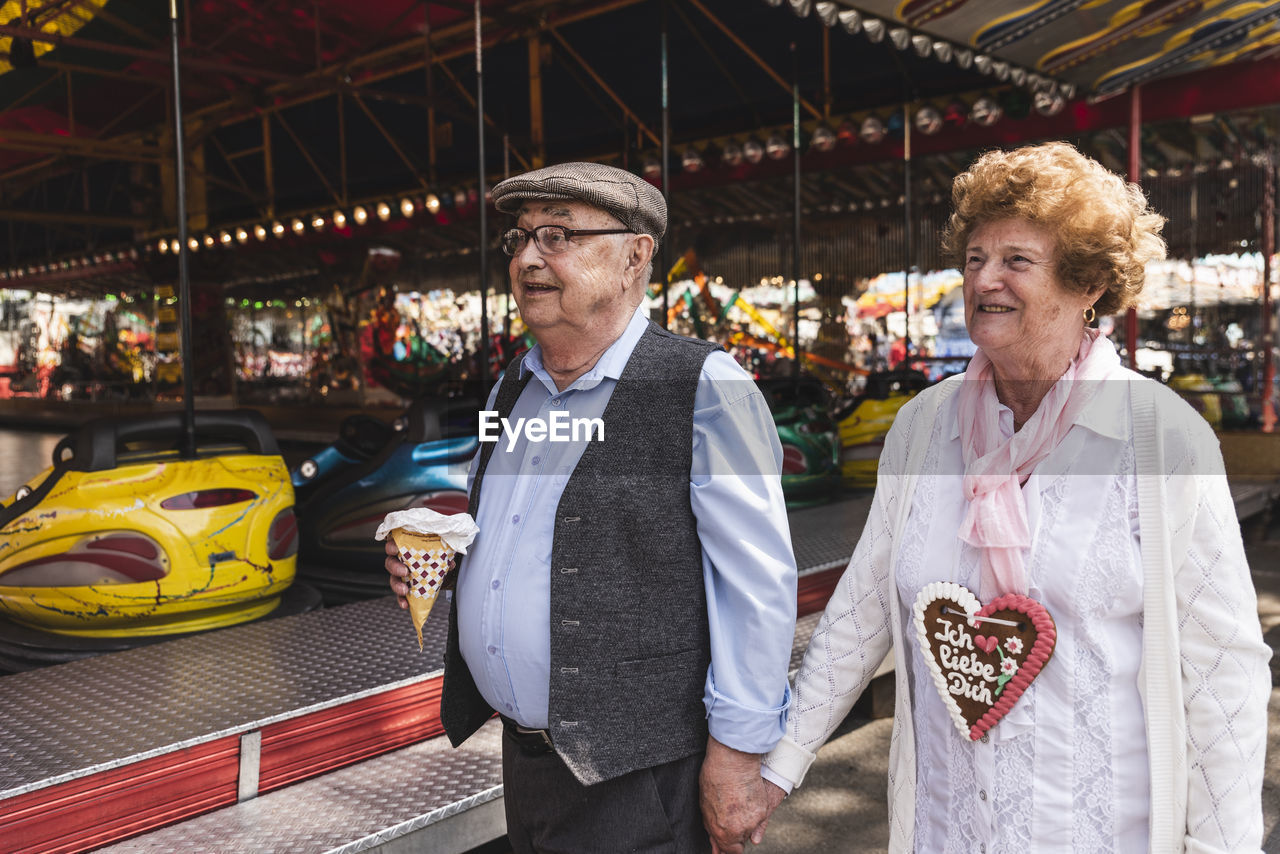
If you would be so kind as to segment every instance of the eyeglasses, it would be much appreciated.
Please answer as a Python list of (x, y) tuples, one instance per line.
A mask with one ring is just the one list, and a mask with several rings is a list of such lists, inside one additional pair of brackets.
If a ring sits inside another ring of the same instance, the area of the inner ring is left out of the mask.
[(531, 230), (514, 227), (505, 232), (501, 239), (501, 249), (509, 256), (514, 256), (523, 251), (531, 236), (540, 250), (546, 254), (559, 254), (568, 250), (572, 238), (582, 235), (635, 234), (631, 229), (574, 229), (559, 225), (549, 224), (535, 227)]

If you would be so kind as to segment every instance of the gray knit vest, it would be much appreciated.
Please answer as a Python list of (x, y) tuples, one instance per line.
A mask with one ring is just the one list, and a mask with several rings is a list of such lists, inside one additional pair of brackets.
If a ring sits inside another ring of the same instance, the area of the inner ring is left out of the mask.
[[(667, 333), (651, 323), (636, 345), (603, 413), (605, 441), (590, 441), (565, 488), (556, 512), (551, 564), (549, 727), (556, 750), (580, 781), (589, 785), (705, 750), (707, 730), (703, 691), (711, 656), (700, 543), (690, 499), (693, 409), (702, 364), (716, 345)], [(494, 713), (477, 690), (459, 649), (456, 609), (451, 608), (441, 708), (442, 723), (454, 747), (462, 743)], [(507, 371), (494, 405), (507, 418), (529, 378), (520, 381), (518, 359)], [(484, 474), (495, 443), (483, 444), (470, 497), (470, 513), (477, 514)]]

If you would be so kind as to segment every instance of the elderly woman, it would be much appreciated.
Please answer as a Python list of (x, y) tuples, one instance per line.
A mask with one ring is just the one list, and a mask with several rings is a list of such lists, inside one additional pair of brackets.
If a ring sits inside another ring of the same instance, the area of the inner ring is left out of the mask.
[(903, 408), (886, 442), (873, 504), (858, 546), (814, 634), (796, 679), (787, 737), (765, 758), (764, 777), (785, 790), (800, 785), (816, 751), (849, 711), (891, 647), (895, 665), (896, 703), (889, 776), (891, 852), (1104, 851), (1259, 851), (1262, 843), (1261, 789), (1270, 679), (1251, 580), (1216, 440), (1206, 423), (1170, 391), (1123, 368), (1111, 343), (1088, 326), (1095, 316), (1127, 309), (1143, 285), (1145, 262), (1163, 257), (1162, 218), (1149, 210), (1142, 193), (1064, 143), (1052, 143), (985, 155), (955, 181), (946, 245), (963, 262), (965, 319), (978, 350), (965, 374), (932, 387)]

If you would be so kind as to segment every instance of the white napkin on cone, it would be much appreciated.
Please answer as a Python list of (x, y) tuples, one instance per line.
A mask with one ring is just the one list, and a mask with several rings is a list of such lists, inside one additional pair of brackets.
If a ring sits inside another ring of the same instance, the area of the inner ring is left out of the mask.
[(432, 534), (440, 537), (446, 544), (457, 552), (464, 554), (479, 530), (473, 518), (468, 514), (445, 515), (428, 508), (413, 508), (407, 510), (395, 511), (387, 515), (375, 533), (375, 539), (382, 542), (394, 529), (401, 528), (411, 533)]

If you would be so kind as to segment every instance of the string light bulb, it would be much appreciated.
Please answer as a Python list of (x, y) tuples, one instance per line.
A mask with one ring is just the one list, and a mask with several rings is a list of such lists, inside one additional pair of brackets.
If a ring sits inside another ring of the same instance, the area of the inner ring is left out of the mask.
[(282, 222), (276, 220), (272, 225), (272, 233), (277, 237), (282, 237), (286, 229)]
[(357, 205), (353, 210), (353, 218), (356, 224), (362, 226), (367, 222), (368, 216), (367, 210), (362, 206)]
[(440, 198), (435, 193), (428, 193), (425, 199), (425, 206), (427, 211), (434, 215), (440, 210), (441, 204)]
[(391, 212), (390, 206), (384, 202), (379, 202), (376, 208), (376, 212), (378, 219), (384, 222), (390, 218)]
[(722, 150), (721, 157), (723, 163), (729, 167), (735, 167), (740, 165), (744, 158), (743, 151), (741, 145), (734, 140), (730, 139), (725, 144)]
[(294, 218), (291, 223), (291, 227), (295, 234), (302, 234), (305, 230), (305, 224), (300, 218)]
[(260, 241), (264, 240), (267, 235), (267, 230), (265, 226), (261, 224), (255, 224), (254, 229), (254, 235), (256, 239)]
[(346, 215), (340, 210), (335, 210), (331, 217), (334, 227), (340, 229), (345, 227), (346, 223)]
[(238, 242), (242, 244), (248, 241), (249, 235), (246, 229), (242, 227), (236, 229), (235, 233), (235, 237)]
[(407, 218), (412, 217), (415, 210), (415, 206), (413, 200), (405, 196), (400, 203), (400, 209), (403, 216)]
[(829, 152), (835, 148), (838, 140), (835, 132), (827, 125), (824, 123), (818, 125), (813, 132), (810, 141), (810, 149), (820, 152)]

